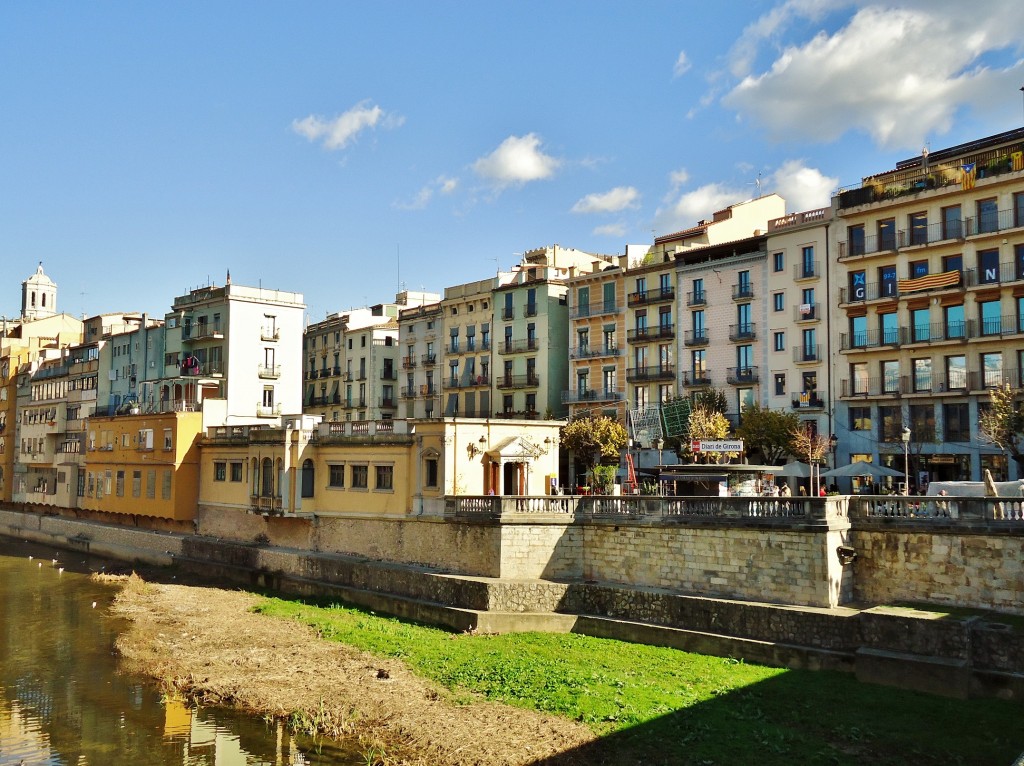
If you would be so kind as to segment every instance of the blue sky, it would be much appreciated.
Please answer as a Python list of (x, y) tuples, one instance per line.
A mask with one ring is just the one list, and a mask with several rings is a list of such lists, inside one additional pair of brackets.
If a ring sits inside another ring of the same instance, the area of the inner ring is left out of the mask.
[(303, 292), (312, 319), (352, 307), (392, 300), (399, 287), (436, 291), (510, 267), (524, 250), (554, 243), (607, 254), (690, 225), (715, 210), (762, 192), (778, 191), (795, 211), (826, 205), (831, 193), (930, 145), (934, 149), (1024, 125), (1024, 4), (1016, 0), (909, 0), (887, 3), (829, 1), (692, 3), (648, 1), (640, 3), (584, 2), (148, 2), (0, 3), (0, 263), (7, 284), (0, 293), (0, 314), (17, 314), (21, 282), (40, 262), (59, 286), (59, 306), (66, 312), (148, 311), (161, 316), (175, 296), (201, 284), (233, 282)]

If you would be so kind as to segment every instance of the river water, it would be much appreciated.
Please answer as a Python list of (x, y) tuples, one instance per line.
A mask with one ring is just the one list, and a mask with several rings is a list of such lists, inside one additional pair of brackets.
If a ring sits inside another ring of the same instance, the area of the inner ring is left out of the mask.
[(115, 590), (88, 577), (110, 563), (71, 552), (0, 538), (0, 766), (247, 766), (293, 766), (365, 763), (352, 749), (344, 749), (333, 741), (316, 742), (291, 737), (282, 725), (227, 709), (194, 709), (178, 701), (163, 698), (149, 681), (119, 673), (114, 643), (125, 622), (108, 614)]

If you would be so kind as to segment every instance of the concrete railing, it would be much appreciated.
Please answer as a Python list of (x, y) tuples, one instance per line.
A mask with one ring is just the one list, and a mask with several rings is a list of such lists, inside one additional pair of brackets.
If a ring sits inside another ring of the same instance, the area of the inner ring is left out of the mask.
[(658, 519), (682, 521), (688, 519), (791, 519), (800, 521), (847, 517), (849, 497), (843, 496), (820, 498), (704, 497), (667, 497), (636, 495), (620, 496), (462, 496), (445, 497), (445, 516), (456, 518), (498, 519), (523, 514), (530, 515), (549, 514), (581, 518), (626, 517), (632, 519)]
[(1024, 497), (999, 497), (903, 496), (849, 496), (851, 517), (875, 519), (886, 518), (943, 521), (1024, 523)]

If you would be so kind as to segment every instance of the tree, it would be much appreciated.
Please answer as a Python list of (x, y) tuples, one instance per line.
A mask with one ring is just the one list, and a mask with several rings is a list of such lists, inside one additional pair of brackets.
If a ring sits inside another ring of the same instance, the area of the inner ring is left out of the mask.
[(706, 388), (696, 392), (693, 399), (694, 407), (701, 406), (714, 411), (724, 414), (728, 411), (728, 398), (723, 390), (711, 388)]
[[(723, 413), (704, 404), (697, 404), (691, 412), (687, 432), (687, 440), (680, 443), (680, 455), (693, 455), (690, 448), (692, 440), (721, 440), (728, 437), (731, 426), (730, 422)], [(736, 457), (739, 453), (713, 453), (715, 462)], [(708, 460), (712, 460), (712, 454), (705, 455)]]
[(815, 476), (816, 470), (816, 465), (823, 462), (830, 449), (829, 438), (816, 433), (799, 423), (790, 433), (792, 453), (806, 459), (811, 467), (811, 491), (814, 495), (817, 489)]
[(793, 432), (801, 426), (796, 413), (777, 411), (754, 404), (744, 409), (737, 435), (743, 439), (748, 453), (753, 449), (760, 450), (768, 464), (775, 464), (792, 452)]
[(584, 466), (588, 472), (604, 458), (617, 458), (628, 442), (626, 430), (621, 424), (606, 415), (577, 417), (561, 428), (561, 443), (566, 449), (571, 451)]
[(1006, 383), (991, 391), (991, 407), (981, 413), (979, 419), (979, 431), (982, 436), (996, 446), (1005, 451), (1019, 466), (1024, 467), (1024, 416), (1024, 389), (1014, 389), (1010, 384)]

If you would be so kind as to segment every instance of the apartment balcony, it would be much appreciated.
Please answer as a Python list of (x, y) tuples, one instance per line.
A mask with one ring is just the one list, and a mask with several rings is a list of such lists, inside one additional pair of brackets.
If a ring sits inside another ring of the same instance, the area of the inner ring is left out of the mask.
[(278, 379), (281, 375), (281, 365), (258, 365), (258, 377), (262, 379)]
[(538, 387), (540, 384), (539, 376), (535, 374), (523, 374), (519, 375), (503, 375), (497, 378), (496, 385), (498, 389), (518, 389)]
[(709, 342), (709, 338), (706, 329), (696, 330), (686, 331), (684, 334), (684, 346), (706, 346)]
[(498, 348), (498, 353), (501, 355), (530, 352), (538, 350), (539, 342), (535, 337), (530, 339), (512, 340), (503, 341)]
[(499, 419), (526, 420), (535, 420), (540, 419), (540, 413), (536, 410), (523, 410), (519, 411), (513, 410), (507, 410), (494, 413), (494, 418)]
[(998, 370), (972, 371), (967, 373), (967, 386), (969, 391), (976, 392), (988, 391), (995, 388), (999, 388), (1006, 384), (1016, 387), (1021, 386), (1022, 375), (1020, 370), (1012, 368), (1005, 368)]
[(693, 291), (687, 293), (686, 306), (705, 306), (707, 303), (706, 291)]
[(667, 380), (675, 380), (675, 369), (673, 365), (669, 364), (657, 365), (628, 368), (626, 372), (627, 381), (632, 382)]
[(627, 299), (627, 306), (632, 307), (664, 302), (669, 301), (674, 301), (676, 293), (674, 287), (668, 286), (649, 290), (639, 291), (628, 294)]
[(737, 283), (732, 286), (732, 297), (735, 301), (752, 299), (754, 295), (753, 285), (749, 283)]
[(601, 302), (594, 302), (574, 307), (570, 312), (570, 319), (579, 319), (621, 313), (623, 309), (618, 305), (616, 300)]
[(312, 406), (325, 406), (329, 404), (329, 397), (326, 395), (321, 395), (319, 396), (313, 396), (310, 398), (309, 405)]
[(282, 512), (282, 497), (266, 497), (255, 495), (250, 495), (250, 504), (253, 510), (260, 513)]
[(756, 366), (739, 366), (727, 368), (726, 379), (727, 383), (732, 384), (740, 385), (757, 383), (759, 380), (759, 368)]
[(968, 288), (981, 286), (986, 288), (995, 285), (1024, 281), (1024, 264), (1019, 265), (1011, 260), (999, 264), (997, 268), (992, 270), (980, 270), (976, 268), (968, 268), (963, 273), (963, 284)]
[(635, 328), (627, 332), (627, 342), (632, 343), (643, 343), (661, 340), (671, 339), (675, 337), (675, 330), (673, 324), (664, 324), (655, 326)]
[(883, 397), (898, 398), (910, 391), (909, 379), (905, 376), (898, 376), (894, 375), (854, 379), (843, 379), (840, 383), (840, 395), (844, 398), (870, 397), (874, 398)]
[(710, 373), (706, 370), (687, 370), (682, 372), (682, 378), (681, 382), (684, 387), (704, 387), (712, 385), (712, 378)]
[(398, 378), (397, 371), (394, 369), (383, 369), (380, 374), (380, 379), (386, 381), (396, 381)]
[(400, 398), (415, 398), (418, 394), (419, 390), (419, 386), (403, 386), (400, 390)]
[(276, 329), (263, 328), (261, 331), (261, 341), (266, 342), (275, 342), (280, 340), (280, 330), (275, 328)]
[(524, 312), (524, 317), (533, 317), (537, 316), (538, 310), (538, 304), (534, 303), (532, 304), (528, 303), (525, 307)]
[(514, 307), (504, 307), (501, 311), (501, 318), (506, 321), (514, 319), (515, 315)]
[(329, 404), (337, 405), (341, 404), (342, 400), (340, 393), (335, 393), (330, 396)]
[(896, 328), (885, 331), (877, 330), (871, 330), (855, 333), (840, 333), (840, 351), (851, 351), (883, 347), (898, 347), (905, 341), (905, 328)]
[(742, 324), (729, 325), (729, 340), (733, 341), (746, 342), (756, 340), (756, 327), (755, 323), (746, 323)]
[(561, 397), (563, 403), (570, 404), (592, 402), (619, 401), (624, 399), (624, 394), (618, 391), (594, 389), (578, 389), (570, 391), (563, 391)]
[(814, 393), (802, 393), (797, 397), (792, 399), (792, 409), (804, 411), (813, 410), (823, 410), (825, 407), (825, 401), (819, 397)]
[(460, 377), (448, 378), (443, 385), (447, 389), (466, 388), (489, 385), (489, 380), (487, 376), (481, 375), (464, 375)]
[(397, 401), (393, 398), (380, 398), (378, 401), (378, 407), (384, 409), (395, 409), (397, 406)]
[(416, 358), (413, 356), (404, 356), (402, 359), (402, 369), (414, 369), (417, 365)]
[(282, 412), (282, 404), (266, 405), (260, 403), (256, 405), (256, 417), (263, 417), (268, 418), (281, 416)]
[(351, 382), (355, 380), (355, 375), (350, 371), (345, 371), (341, 376), (342, 382)]
[(439, 393), (439, 389), (432, 385), (420, 385), (417, 396), (420, 398), (431, 398), (436, 397)]
[(819, 261), (804, 262), (800, 261), (793, 268), (793, 278), (797, 281), (817, 279), (822, 276), (821, 266)]
[(207, 326), (209, 325), (195, 325), (190, 327), (182, 328), (182, 333), (181, 338), (183, 342), (189, 342), (215, 340), (224, 338), (224, 333), (219, 325)]
[(434, 366), (437, 360), (437, 355), (433, 353), (422, 354), (420, 360), (425, 367)]
[(841, 260), (879, 253), (888, 252), (894, 252), (897, 248), (897, 239), (895, 230), (881, 236), (873, 235), (865, 235), (852, 240), (839, 242), (839, 248), (838, 259)]
[(800, 345), (793, 348), (793, 361), (798, 364), (818, 363), (824, 361), (821, 354), (821, 347), (818, 343), (811, 345)]
[(597, 346), (586, 345), (582, 346), (569, 348), (569, 359), (588, 359), (600, 357), (613, 357), (622, 355), (622, 350), (613, 345), (609, 346), (595, 345)]
[(794, 307), (793, 317), (796, 322), (820, 321), (820, 307), (818, 303), (811, 304), (800, 304)]

